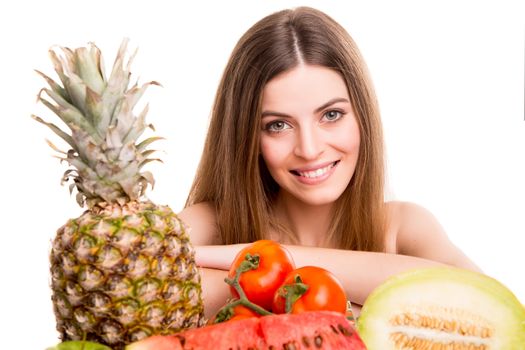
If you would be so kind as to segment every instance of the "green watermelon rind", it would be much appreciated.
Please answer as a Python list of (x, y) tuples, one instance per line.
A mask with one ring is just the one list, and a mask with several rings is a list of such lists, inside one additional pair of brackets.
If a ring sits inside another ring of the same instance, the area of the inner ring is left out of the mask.
[(368, 326), (374, 324), (374, 320), (386, 316), (382, 308), (387, 302), (400, 296), (401, 291), (416, 292), (418, 286), (426, 284), (436, 284), (437, 289), (441, 283), (463, 285), (466, 289), (473, 288), (495, 300), (504, 308), (511, 324), (502, 325), (503, 332), (508, 344), (505, 348), (510, 350), (515, 349), (515, 343), (523, 349), (525, 342), (525, 308), (511, 291), (501, 283), (495, 279), (486, 275), (459, 268), (449, 267), (435, 267), (431, 268), (422, 268), (410, 270), (391, 277), (375, 289), (368, 297), (363, 306), (357, 325), (357, 331), (367, 345), (374, 349), (373, 345), (380, 336), (376, 330)]

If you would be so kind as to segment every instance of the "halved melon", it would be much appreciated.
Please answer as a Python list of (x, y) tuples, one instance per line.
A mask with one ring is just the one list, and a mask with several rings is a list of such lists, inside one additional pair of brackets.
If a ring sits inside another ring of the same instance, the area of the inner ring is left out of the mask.
[(394, 276), (378, 287), (370, 294), (363, 306), (357, 325), (358, 332), (369, 350), (427, 349), (492, 350), (500, 349), (513, 350), (525, 350), (525, 308), (511, 291), (495, 279), (482, 274), (456, 268), (445, 268), (439, 267), (413, 270)]

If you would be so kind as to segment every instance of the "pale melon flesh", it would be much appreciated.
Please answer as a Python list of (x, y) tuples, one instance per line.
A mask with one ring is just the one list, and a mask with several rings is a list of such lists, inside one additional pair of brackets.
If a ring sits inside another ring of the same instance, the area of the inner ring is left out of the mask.
[(483, 274), (456, 268), (443, 268), (439, 267), (413, 270), (394, 276), (375, 289), (369, 296), (363, 306), (357, 325), (358, 332), (369, 350), (435, 349), (442, 350), (492, 350), (501, 349), (512, 350), (525, 349), (525, 308), (508, 288), (496, 280)]

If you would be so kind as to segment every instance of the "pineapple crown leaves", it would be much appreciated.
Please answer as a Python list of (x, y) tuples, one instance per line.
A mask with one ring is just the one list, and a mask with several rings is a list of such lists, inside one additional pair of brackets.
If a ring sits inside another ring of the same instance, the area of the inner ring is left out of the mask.
[(106, 78), (101, 51), (91, 42), (88, 47), (73, 49), (61, 47), (60, 54), (53, 49), (49, 51), (50, 57), (62, 85), (38, 70), (36, 72), (45, 79), (50, 88), (42, 88), (38, 95), (38, 100), (56, 114), (69, 128), (69, 133), (37, 116), (31, 116), (37, 121), (47, 126), (72, 148), (67, 152), (61, 151), (48, 140), (49, 145), (61, 155), (57, 157), (74, 167), (63, 174), (62, 183), (72, 180), (70, 191), (76, 188), (78, 192), (76, 198), (80, 206), (87, 204), (90, 208), (98, 204), (107, 203), (116, 203), (123, 204), (131, 200), (136, 200), (143, 196), (148, 185), (154, 186), (154, 180), (151, 172), (141, 172), (143, 166), (152, 161), (161, 161), (150, 157), (155, 151), (146, 148), (153, 142), (163, 138), (151, 137), (138, 143), (139, 138), (147, 128), (154, 130), (153, 126), (145, 121), (148, 107), (147, 103), (137, 117), (133, 112), (135, 106), (150, 85), (161, 85), (157, 82), (151, 81), (141, 86), (136, 83), (130, 87), (130, 67), (137, 50), (125, 61), (128, 39), (124, 39), (118, 51), (109, 79)]

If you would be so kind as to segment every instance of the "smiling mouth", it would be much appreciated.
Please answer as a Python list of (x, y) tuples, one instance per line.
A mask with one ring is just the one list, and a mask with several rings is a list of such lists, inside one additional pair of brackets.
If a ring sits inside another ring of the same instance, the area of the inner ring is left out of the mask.
[(317, 178), (322, 176), (332, 169), (334, 167), (341, 161), (339, 160), (338, 160), (322, 168), (310, 171), (302, 171), (292, 170), (289, 172), (296, 176), (300, 176), (308, 178)]

